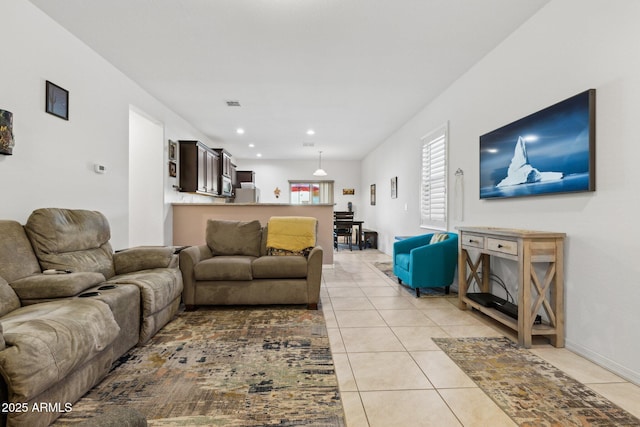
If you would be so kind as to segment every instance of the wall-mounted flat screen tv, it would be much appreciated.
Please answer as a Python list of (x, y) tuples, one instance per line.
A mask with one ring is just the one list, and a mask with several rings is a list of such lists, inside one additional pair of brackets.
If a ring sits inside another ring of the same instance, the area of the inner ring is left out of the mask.
[(480, 136), (480, 199), (529, 196), (562, 193), (595, 191), (595, 89), (590, 89), (486, 134)]

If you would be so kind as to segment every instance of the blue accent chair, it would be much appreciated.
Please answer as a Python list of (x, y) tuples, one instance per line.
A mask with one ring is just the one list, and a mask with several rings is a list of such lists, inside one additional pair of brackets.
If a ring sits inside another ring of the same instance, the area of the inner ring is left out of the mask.
[(398, 283), (416, 290), (416, 297), (420, 297), (420, 288), (426, 288), (441, 287), (445, 288), (445, 293), (449, 294), (449, 287), (453, 281), (457, 265), (458, 253), (458, 237), (456, 233), (442, 232), (449, 236), (445, 241), (429, 244), (434, 233), (415, 236), (394, 242), (393, 257), (393, 273), (398, 277)]

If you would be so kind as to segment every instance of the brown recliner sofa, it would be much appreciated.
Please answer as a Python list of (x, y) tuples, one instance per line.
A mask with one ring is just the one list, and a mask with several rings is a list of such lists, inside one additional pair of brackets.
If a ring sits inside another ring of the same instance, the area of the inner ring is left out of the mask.
[(287, 304), (294, 305), (305, 304), (310, 309), (317, 309), (321, 284), (323, 249), (319, 246), (313, 246), (303, 253), (284, 256), (270, 255), (267, 246), (268, 226), (262, 227), (259, 221), (236, 221), (208, 220), (206, 232), (206, 245), (188, 247), (180, 252), (180, 269), (182, 273), (184, 286), (183, 301), (187, 309), (192, 309), (199, 305), (266, 305)]
[[(141, 305), (141, 320), (139, 338), (141, 344), (146, 342), (178, 312), (183, 286), (177, 258), (170, 247), (137, 247), (114, 253), (110, 243), (110, 229), (106, 216), (96, 211), (47, 208), (33, 211), (24, 226), (36, 256), (42, 269), (68, 270), (74, 272), (88, 272), (101, 274), (105, 279), (98, 287), (120, 285), (135, 285), (139, 288)], [(16, 289), (17, 294), (22, 297), (20, 290)]]
[[(113, 362), (136, 344), (143, 344), (174, 316), (178, 309), (182, 290), (182, 279), (177, 266), (178, 261), (173, 249), (164, 247), (134, 248), (113, 254), (109, 243), (110, 231), (106, 218), (98, 212), (62, 209), (40, 209), (33, 212), (24, 227), (16, 221), (0, 220), (0, 397), (13, 410), (1, 413), (3, 425), (46, 426), (61, 414), (55, 411), (34, 411), (33, 404), (52, 404), (55, 409), (70, 410), (64, 404), (72, 404), (107, 374)], [(57, 270), (47, 275), (42, 270)]]

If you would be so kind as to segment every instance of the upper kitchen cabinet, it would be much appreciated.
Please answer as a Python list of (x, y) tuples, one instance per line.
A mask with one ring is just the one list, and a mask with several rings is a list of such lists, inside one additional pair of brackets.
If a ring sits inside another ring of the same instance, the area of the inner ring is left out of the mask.
[(232, 178), (233, 168), (231, 158), (231, 154), (223, 148), (212, 149), (218, 154), (219, 168), (220, 168), (219, 185), (220, 194), (229, 197), (233, 195), (233, 189)]
[(216, 150), (213, 150), (199, 141), (189, 141), (181, 140), (179, 143), (179, 181), (180, 191), (189, 192), (193, 192), (215, 196), (221, 194), (219, 177), (221, 174), (221, 167), (220, 156)]

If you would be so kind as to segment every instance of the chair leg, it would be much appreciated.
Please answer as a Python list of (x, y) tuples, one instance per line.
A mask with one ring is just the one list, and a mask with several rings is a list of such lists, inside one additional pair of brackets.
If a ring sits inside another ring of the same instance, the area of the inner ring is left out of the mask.
[(419, 298), (420, 296), (420, 289), (418, 288), (414, 289), (416, 290), (416, 298)]
[(445, 289), (445, 293), (447, 296), (450, 292), (450, 286), (446, 286)]

